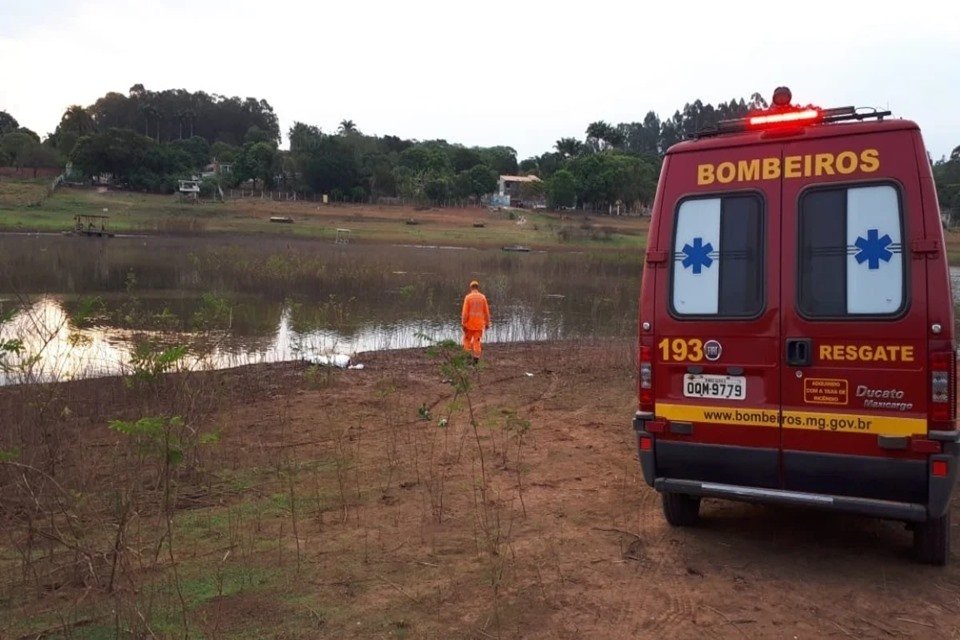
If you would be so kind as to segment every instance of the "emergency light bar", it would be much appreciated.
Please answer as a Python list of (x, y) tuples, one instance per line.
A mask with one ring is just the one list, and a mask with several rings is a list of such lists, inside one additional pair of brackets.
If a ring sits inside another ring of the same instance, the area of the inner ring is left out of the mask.
[(753, 116), (748, 118), (748, 121), (751, 126), (761, 126), (771, 124), (814, 120), (818, 119), (820, 115), (820, 111), (813, 109), (807, 109), (799, 111)]
[(774, 93), (774, 105), (768, 110), (755, 113), (746, 117), (719, 121), (716, 125), (708, 125), (702, 128), (691, 137), (697, 138), (755, 130), (797, 127), (809, 124), (823, 124), (854, 120), (859, 121), (875, 118), (880, 120), (891, 115), (891, 111), (860, 110), (852, 106), (824, 109), (811, 106), (805, 107), (792, 107), (789, 103), (791, 96), (788, 89), (781, 87)]

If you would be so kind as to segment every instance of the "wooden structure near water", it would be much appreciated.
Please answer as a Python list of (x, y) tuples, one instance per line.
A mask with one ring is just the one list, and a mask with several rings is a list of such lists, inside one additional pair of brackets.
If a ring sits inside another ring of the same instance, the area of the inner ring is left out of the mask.
[(86, 215), (74, 215), (74, 226), (72, 230), (64, 233), (68, 235), (108, 238), (114, 237), (114, 233), (110, 232), (107, 228), (108, 215), (92, 214)]

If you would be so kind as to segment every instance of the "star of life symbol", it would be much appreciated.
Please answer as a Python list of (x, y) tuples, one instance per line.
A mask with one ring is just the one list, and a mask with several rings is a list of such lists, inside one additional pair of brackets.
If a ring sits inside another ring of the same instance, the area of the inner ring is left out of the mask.
[(691, 268), (693, 274), (700, 274), (704, 267), (708, 268), (712, 265), (713, 261), (709, 254), (713, 251), (712, 243), (708, 242), (705, 246), (701, 237), (694, 237), (691, 244), (685, 243), (681, 251), (685, 256), (682, 262), (683, 268)]
[(854, 255), (859, 265), (867, 261), (868, 269), (873, 270), (879, 269), (881, 260), (888, 263), (894, 254), (886, 248), (893, 242), (887, 233), (880, 237), (878, 229), (867, 229), (867, 239), (859, 235), (854, 244), (859, 251)]

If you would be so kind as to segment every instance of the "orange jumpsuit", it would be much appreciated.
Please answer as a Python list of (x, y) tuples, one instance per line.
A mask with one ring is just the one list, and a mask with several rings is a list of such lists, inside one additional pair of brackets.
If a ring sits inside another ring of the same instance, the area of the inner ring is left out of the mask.
[(464, 298), (461, 317), (461, 321), (464, 334), (464, 349), (472, 353), (475, 358), (479, 358), (482, 351), (481, 340), (484, 329), (490, 327), (490, 315), (489, 306), (485, 295), (476, 290), (472, 290)]

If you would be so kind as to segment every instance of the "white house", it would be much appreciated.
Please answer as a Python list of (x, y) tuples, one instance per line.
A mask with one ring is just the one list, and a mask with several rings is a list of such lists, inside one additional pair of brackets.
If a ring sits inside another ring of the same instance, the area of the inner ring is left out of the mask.
[(518, 207), (529, 206), (534, 206), (540, 202), (543, 198), (537, 197), (530, 201), (529, 196), (524, 187), (533, 183), (541, 183), (540, 178), (534, 175), (525, 176), (499, 175), (498, 190), (493, 200), (497, 202), (498, 206), (514, 206)]

